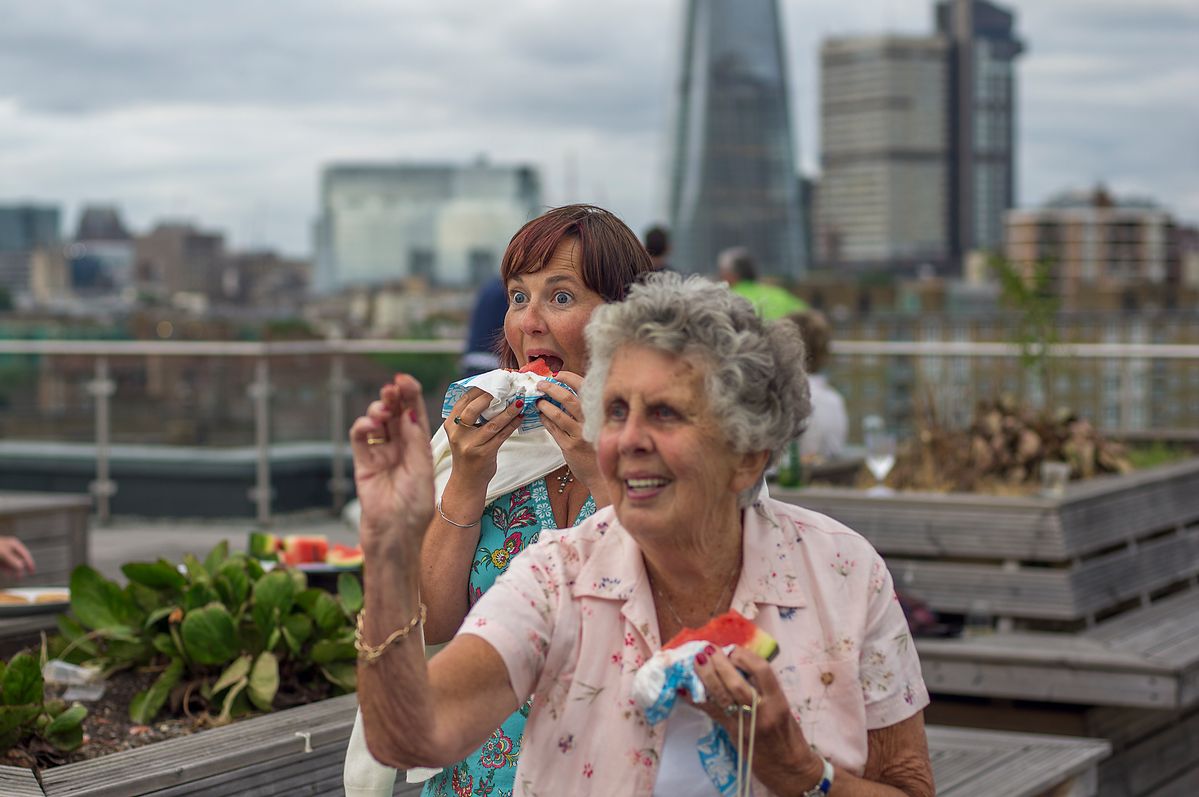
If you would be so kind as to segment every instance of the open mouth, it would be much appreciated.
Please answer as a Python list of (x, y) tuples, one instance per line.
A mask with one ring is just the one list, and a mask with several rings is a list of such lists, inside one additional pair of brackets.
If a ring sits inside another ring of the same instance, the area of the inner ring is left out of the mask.
[(530, 358), (529, 363), (539, 359), (543, 361), (552, 374), (562, 370), (564, 364), (563, 360), (557, 356), (549, 355), (538, 355)]

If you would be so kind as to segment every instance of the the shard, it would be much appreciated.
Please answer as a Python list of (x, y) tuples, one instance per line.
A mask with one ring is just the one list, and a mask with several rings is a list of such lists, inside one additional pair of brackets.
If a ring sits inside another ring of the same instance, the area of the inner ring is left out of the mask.
[(753, 253), (761, 273), (788, 279), (800, 277), (807, 267), (799, 185), (791, 123), (780, 15), (777, 0), (684, 0), (681, 61), (675, 93), (667, 208), (674, 232), (674, 267), (686, 273), (713, 273), (718, 252), (729, 246), (746, 246)]

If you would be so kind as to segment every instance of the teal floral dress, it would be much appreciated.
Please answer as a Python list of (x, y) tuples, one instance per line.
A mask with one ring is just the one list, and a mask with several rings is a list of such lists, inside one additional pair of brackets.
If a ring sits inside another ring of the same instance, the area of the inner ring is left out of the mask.
[[(469, 577), (470, 602), (472, 606), (506, 569), (511, 559), (526, 547), (536, 542), (542, 529), (556, 528), (545, 480), (540, 479), (497, 499), (485, 507), (481, 522), (480, 539)], [(424, 797), (511, 797), (524, 727), (531, 705), (527, 702), (494, 731), (482, 747), (457, 764), (446, 768), (427, 782), (422, 793)], [(594, 513), (597, 508), (590, 496), (571, 525), (577, 525)]]

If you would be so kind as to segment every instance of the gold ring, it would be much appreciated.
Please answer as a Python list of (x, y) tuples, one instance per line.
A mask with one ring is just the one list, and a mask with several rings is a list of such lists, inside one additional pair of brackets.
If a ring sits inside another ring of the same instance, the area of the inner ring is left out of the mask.
[(385, 435), (368, 435), (366, 438), (367, 445), (371, 446), (384, 444), (388, 441)]

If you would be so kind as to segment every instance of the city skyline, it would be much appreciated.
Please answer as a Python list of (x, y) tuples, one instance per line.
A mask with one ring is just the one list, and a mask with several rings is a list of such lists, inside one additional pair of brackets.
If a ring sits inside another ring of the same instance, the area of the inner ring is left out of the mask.
[[(0, 0), (0, 174), (0, 203), (31, 201), (62, 206), (64, 235), (71, 233), (84, 202), (116, 202), (130, 226), (142, 232), (158, 219), (181, 216), (227, 232), (234, 246), (267, 246), (310, 256), (321, 166), (335, 160), (464, 162), (484, 153), (494, 162), (532, 161), (543, 170), (546, 204), (586, 199), (612, 208), (638, 230), (664, 218), (669, 94), (679, 40), (679, 3), (641, 4), (624, 0), (557, 13), (547, 0), (526, 0), (489, 8), (463, 2), (324, 5), (313, 1), (290, 4), (285, 19), (270, 4), (181, 6), (125, 0), (96, 4), (63, 0), (29, 4)], [(1035, 207), (1059, 191), (1103, 182), (1118, 194), (1151, 195), (1185, 222), (1199, 221), (1199, 110), (1188, 98), (1199, 81), (1199, 64), (1186, 53), (1199, 31), (1199, 9), (1187, 0), (1148, 0), (1134, 5), (1110, 0), (1008, 0), (1028, 49), (1019, 66), (1019, 207)], [(934, 4), (923, 0), (861, 0), (845, 8), (831, 0), (780, 0), (800, 165), (810, 174), (818, 165), (817, 48), (825, 36), (928, 31)]]

